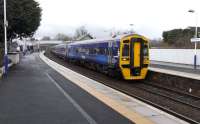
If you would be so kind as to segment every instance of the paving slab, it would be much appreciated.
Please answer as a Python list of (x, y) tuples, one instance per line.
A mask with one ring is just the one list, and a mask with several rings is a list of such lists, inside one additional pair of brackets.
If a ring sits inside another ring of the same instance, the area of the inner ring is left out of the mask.
[(171, 75), (187, 78), (191, 79), (200, 80), (200, 66), (197, 66), (196, 70), (192, 65), (188, 65), (173, 63), (161, 62), (155, 61), (151, 61), (151, 63), (149, 67), (149, 71), (150, 70), (154, 72), (157, 72)]
[(130, 124), (134, 122), (132, 122), (100, 101), (55, 71), (42, 61), (40, 59), (37, 54), (34, 54), (23, 57), (20, 64), (13, 66), (10, 70), (8, 76), (3, 78), (0, 82), (0, 124), (112, 124)]
[(41, 59), (47, 63), (50, 66), (67, 79), (71, 80), (75, 84), (94, 96), (98, 99), (106, 104), (115, 110), (131, 120), (138, 124), (154, 124), (152, 123), (159, 124), (165, 124), (169, 122), (173, 122), (173, 124), (188, 124), (188, 123), (180, 119), (160, 110), (143, 102), (136, 99), (116, 90), (104, 85), (103, 84), (88, 77), (84, 76), (57, 63), (45, 57), (43, 53), (40, 54)]

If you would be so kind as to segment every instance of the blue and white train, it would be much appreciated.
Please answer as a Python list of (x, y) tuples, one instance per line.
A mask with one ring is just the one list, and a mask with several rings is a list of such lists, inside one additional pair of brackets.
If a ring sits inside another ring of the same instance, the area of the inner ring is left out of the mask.
[(80, 63), (83, 65), (101, 72), (106, 73), (112, 76), (117, 75), (122, 75), (125, 80), (134, 80), (145, 79), (145, 78), (147, 74), (149, 62), (149, 40), (143, 36), (136, 34), (128, 34), (130, 35), (126, 35), (118, 36), (114, 38), (100, 39), (96, 39), (80, 41), (75, 41), (71, 43), (67, 44), (62, 44), (55, 46), (51, 49), (51, 52), (55, 54), (57, 56), (61, 57), (66, 60), (73, 62)]

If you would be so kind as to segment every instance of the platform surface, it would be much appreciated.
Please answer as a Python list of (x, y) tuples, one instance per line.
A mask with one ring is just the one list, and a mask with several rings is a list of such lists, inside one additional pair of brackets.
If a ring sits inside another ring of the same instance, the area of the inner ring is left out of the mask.
[(42, 54), (40, 54), (41, 59), (46, 62), (49, 66), (56, 70), (59, 73), (65, 77), (65, 78), (70, 80), (78, 86), (94, 96), (101, 101), (126, 117), (138, 124), (153, 124), (151, 123), (160, 124), (186, 124), (188, 123), (164, 112), (159, 110), (136, 99), (118, 91), (104, 85), (103, 84), (84, 76), (57, 63), (49, 59)]
[(149, 67), (150, 70), (154, 71), (168, 74), (175, 75), (179, 76), (193, 79), (198, 80), (200, 80), (200, 66), (197, 66), (195, 70), (193, 65), (187, 65), (181, 64), (171, 63), (163, 62), (155, 61), (151, 61), (151, 63)]
[(42, 61), (40, 59), (37, 54), (32, 54), (34, 55), (29, 55), (22, 58), (21, 63), (11, 68), (7, 77), (3, 78), (0, 82), (0, 124), (129, 124), (133, 122), (123, 116), (109, 107), (108, 106), (91, 95), (59, 74)]

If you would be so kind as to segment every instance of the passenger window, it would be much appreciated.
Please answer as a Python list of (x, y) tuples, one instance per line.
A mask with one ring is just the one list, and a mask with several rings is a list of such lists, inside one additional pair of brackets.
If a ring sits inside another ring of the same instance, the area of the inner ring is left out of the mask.
[(122, 56), (129, 56), (129, 44), (124, 44), (123, 48), (122, 49)]
[(97, 53), (96, 52), (94, 48), (90, 48), (89, 50), (89, 54), (93, 55)]
[(99, 48), (95, 48), (95, 54), (98, 55), (100, 51), (100, 49)]
[(75, 51), (77, 55), (78, 53), (79, 52), (77, 48), (76, 47)]
[(109, 55), (108, 49), (106, 47), (104, 53), (105, 51), (105, 55)]
[(90, 49), (86, 48), (86, 54), (89, 55), (89, 50)]
[(100, 55), (104, 55), (105, 53), (105, 48), (99, 48), (100, 51), (99, 52)]

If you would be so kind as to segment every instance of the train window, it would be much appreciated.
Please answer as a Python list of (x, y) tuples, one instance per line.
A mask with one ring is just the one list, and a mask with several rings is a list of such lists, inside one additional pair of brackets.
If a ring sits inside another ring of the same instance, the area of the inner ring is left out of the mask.
[(124, 40), (123, 43), (129, 43), (129, 40)]
[(92, 54), (92, 50), (93, 49), (89, 48), (89, 54)]
[(117, 42), (115, 40), (113, 43), (113, 47), (118, 47)]
[(98, 55), (100, 50), (98, 49), (100, 48), (94, 48), (94, 54), (97, 55)]
[(95, 48), (92, 48), (92, 52), (94, 56), (96, 53), (96, 52)]
[(121, 49), (123, 49), (122, 52), (122, 56), (129, 56), (129, 44), (124, 44), (123, 48)]
[(91, 54), (95, 54), (95, 49), (91, 48), (89, 50), (90, 55)]
[(105, 48), (99, 48), (100, 51), (99, 52), (100, 55), (104, 55), (105, 53)]
[(115, 56), (117, 56), (118, 49), (116, 48), (115, 47), (112, 51), (112, 55)]
[(99, 54), (102, 55), (103, 54), (103, 50), (102, 52), (103, 48), (99, 48)]
[(105, 55), (108, 55), (108, 50), (109, 49), (105, 48)]
[(144, 56), (148, 56), (149, 52), (148, 54), (148, 45), (144, 45), (143, 54)]
[(65, 48), (61, 48), (61, 51), (65, 51)]
[(76, 55), (78, 52), (79, 52), (77, 48), (75, 48)]
[(89, 54), (89, 50), (90, 49), (86, 48), (86, 52), (85, 52), (88, 56)]

